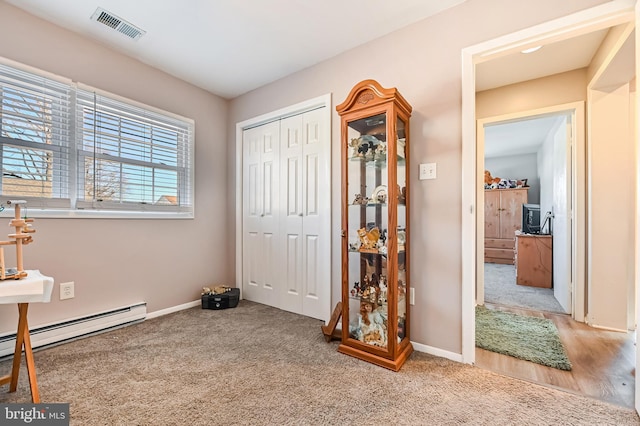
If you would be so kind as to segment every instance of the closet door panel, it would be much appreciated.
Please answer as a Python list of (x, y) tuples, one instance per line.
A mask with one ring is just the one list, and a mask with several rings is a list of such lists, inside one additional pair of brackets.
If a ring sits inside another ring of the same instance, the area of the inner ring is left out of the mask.
[(243, 234), (243, 297), (258, 302), (262, 302), (261, 291), (261, 267), (259, 263), (262, 257), (256, 255), (261, 251), (262, 237), (260, 230), (260, 222), (262, 211), (262, 193), (261, 132), (257, 129), (250, 129), (243, 132), (244, 161), (243, 176), (243, 215), (244, 219)]
[(330, 231), (329, 227), (330, 221), (326, 219), (330, 216), (330, 178), (327, 166), (330, 153), (329, 136), (322, 134), (323, 128), (322, 124), (324, 119), (323, 110), (317, 110), (306, 113), (302, 116), (303, 126), (303, 166), (302, 177), (304, 190), (303, 233), (304, 237), (303, 254), (303, 266), (304, 274), (302, 294), (302, 311), (304, 315), (323, 319), (326, 310), (325, 301), (330, 299)]
[(302, 201), (303, 195), (302, 172), (302, 118), (298, 115), (281, 120), (280, 126), (281, 130), (281, 139), (280, 143), (282, 164), (281, 175), (284, 192), (282, 199), (285, 208), (281, 215), (282, 232), (286, 239), (286, 245), (282, 260), (286, 290), (280, 295), (282, 303), (281, 308), (291, 312), (302, 313), (301, 295), (302, 291), (302, 239), (303, 220)]
[(277, 264), (273, 264), (280, 237), (279, 233), (277, 215), (279, 200), (279, 177), (276, 172), (279, 168), (279, 123), (271, 123), (266, 125), (243, 131), (243, 156), (244, 160), (243, 175), (243, 215), (244, 219), (243, 234), (243, 298), (261, 303), (272, 304), (276, 299), (273, 294), (277, 289), (279, 281)]

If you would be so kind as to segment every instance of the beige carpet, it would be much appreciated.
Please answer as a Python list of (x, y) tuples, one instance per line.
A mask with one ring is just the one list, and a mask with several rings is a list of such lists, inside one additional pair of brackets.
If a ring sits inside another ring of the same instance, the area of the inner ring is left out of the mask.
[(514, 265), (484, 263), (484, 280), (485, 302), (534, 310), (558, 313), (566, 313), (555, 297), (553, 289), (541, 288), (516, 284), (516, 269)]
[[(337, 352), (337, 342), (325, 343), (319, 321), (242, 300), (238, 308), (219, 311), (191, 309), (124, 328), (35, 352), (42, 402), (70, 402), (72, 425), (463, 425), (635, 425), (640, 423), (634, 411), (595, 400), (500, 376), (474, 367), (415, 352), (399, 373), (395, 373)], [(18, 391), (10, 395), (6, 386), (0, 388), (0, 403), (30, 401), (26, 372), (23, 368)], [(0, 376), (10, 370), (10, 360), (0, 362)]]

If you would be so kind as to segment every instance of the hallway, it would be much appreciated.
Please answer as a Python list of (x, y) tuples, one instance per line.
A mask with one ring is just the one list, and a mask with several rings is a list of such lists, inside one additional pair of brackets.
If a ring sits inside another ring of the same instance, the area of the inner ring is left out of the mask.
[(518, 314), (551, 319), (558, 329), (562, 343), (572, 364), (572, 371), (564, 371), (476, 348), (476, 366), (501, 374), (591, 397), (630, 408), (634, 408), (635, 370), (635, 336), (633, 332), (623, 333), (596, 329), (575, 321), (567, 315), (487, 304), (488, 308), (507, 311)]

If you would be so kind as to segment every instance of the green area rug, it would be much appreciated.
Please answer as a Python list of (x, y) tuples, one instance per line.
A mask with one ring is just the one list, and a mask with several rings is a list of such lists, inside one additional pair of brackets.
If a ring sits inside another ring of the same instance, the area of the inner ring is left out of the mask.
[(476, 306), (476, 346), (493, 352), (504, 354), (543, 365), (567, 371), (571, 370), (571, 365), (559, 337), (558, 331), (554, 323), (550, 320), (519, 315), (506, 312), (491, 310), (483, 306)]

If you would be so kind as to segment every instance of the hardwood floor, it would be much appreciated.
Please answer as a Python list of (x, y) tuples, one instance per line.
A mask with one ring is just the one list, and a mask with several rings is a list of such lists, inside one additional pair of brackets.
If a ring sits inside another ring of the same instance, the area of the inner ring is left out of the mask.
[(476, 366), (509, 376), (588, 396), (630, 408), (634, 408), (635, 382), (635, 333), (626, 333), (600, 330), (575, 321), (568, 315), (541, 312), (490, 304), (485, 304), (488, 308), (549, 319), (553, 321), (559, 330), (560, 337), (572, 365), (572, 371), (564, 371), (521, 360), (508, 356), (476, 348)]

